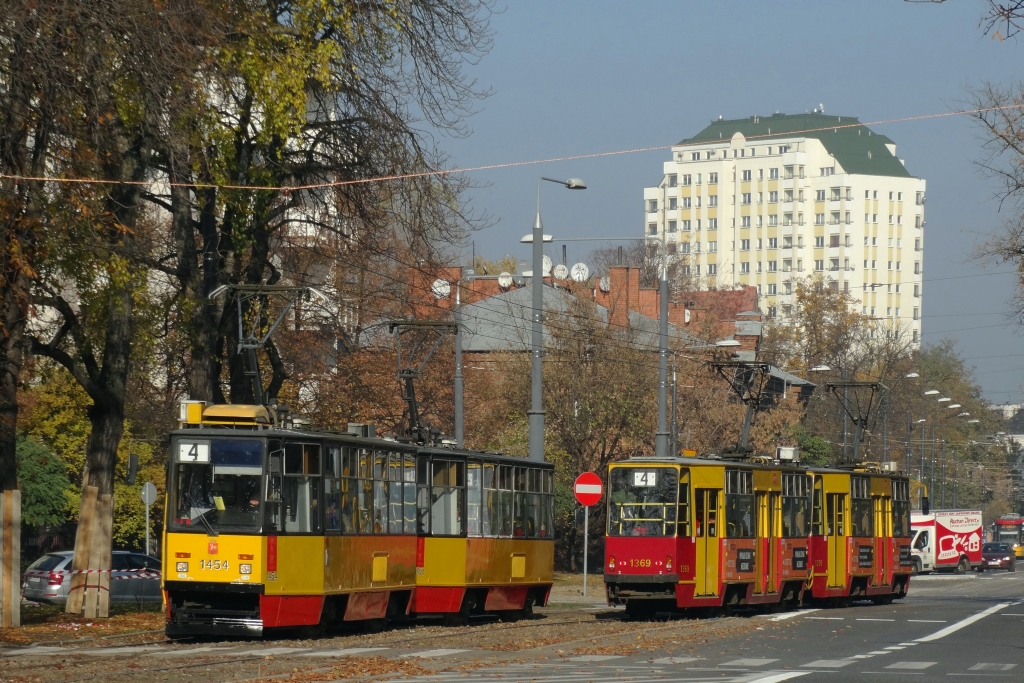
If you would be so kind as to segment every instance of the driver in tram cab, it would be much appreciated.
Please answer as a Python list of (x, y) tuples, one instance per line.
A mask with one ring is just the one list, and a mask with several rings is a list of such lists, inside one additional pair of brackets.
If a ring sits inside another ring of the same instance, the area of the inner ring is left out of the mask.
[(255, 477), (249, 477), (245, 487), (245, 493), (241, 498), (243, 502), (243, 512), (253, 512), (257, 510), (260, 502), (259, 497), (259, 479)]

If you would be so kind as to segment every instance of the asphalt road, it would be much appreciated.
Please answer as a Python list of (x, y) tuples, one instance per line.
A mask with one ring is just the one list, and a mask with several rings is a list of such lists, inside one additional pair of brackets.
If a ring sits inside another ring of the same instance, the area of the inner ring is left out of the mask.
[[(138, 643), (117, 647), (46, 645), (0, 651), (0, 680), (83, 681), (87, 680), (206, 681), (268, 680), (268, 674), (291, 677), (289, 672), (370, 661), (415, 662), (419, 668), (405, 672), (403, 679), (423, 683), (600, 683), (616, 681), (726, 681), (764, 683), (799, 679), (803, 681), (954, 680), (965, 678), (1024, 680), (1024, 573), (997, 572), (982, 575), (914, 577), (909, 597), (886, 607), (860, 603), (848, 608), (809, 608), (777, 614), (757, 614), (717, 619), (650, 622), (621, 622), (622, 613), (594, 604), (550, 608), (536, 620), (513, 625), (483, 624), (456, 629), (433, 627), (394, 630), (375, 636), (345, 636), (308, 640), (283, 638), (250, 642)], [(387, 675), (351, 673), (347, 680), (380, 680)], [(589, 622), (572, 625), (587, 612)]]

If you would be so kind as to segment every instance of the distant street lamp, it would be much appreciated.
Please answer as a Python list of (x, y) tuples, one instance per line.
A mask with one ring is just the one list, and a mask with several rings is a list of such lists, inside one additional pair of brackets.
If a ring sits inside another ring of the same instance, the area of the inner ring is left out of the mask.
[(587, 189), (585, 183), (576, 177), (563, 181), (542, 177), (538, 180), (537, 193), (537, 214), (531, 235), (525, 237), (520, 241), (526, 243), (532, 242), (533, 251), (532, 296), (532, 337), (531, 360), (532, 382), (531, 408), (528, 413), (529, 435), (529, 460), (536, 462), (544, 462), (544, 415), (542, 397), (543, 300), (543, 243), (552, 241), (553, 237), (544, 235), (540, 210), (540, 193), (541, 181), (559, 183), (568, 189), (577, 190)]

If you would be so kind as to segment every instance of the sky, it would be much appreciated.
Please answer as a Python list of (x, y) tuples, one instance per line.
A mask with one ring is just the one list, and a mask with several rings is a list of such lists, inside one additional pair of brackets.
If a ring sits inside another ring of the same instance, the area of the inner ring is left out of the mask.
[[(466, 168), (646, 148), (661, 149), (469, 172), (477, 187), (469, 193), (475, 211), (489, 215), (493, 225), (476, 233), (466, 250), (494, 259), (506, 254), (527, 260), (530, 247), (518, 243), (534, 222), (538, 176), (582, 178), (589, 186), (585, 192), (571, 192), (547, 182), (541, 191), (545, 232), (556, 236), (551, 255), (560, 261), (560, 238), (643, 235), (643, 187), (657, 184), (671, 144), (696, 134), (713, 119), (810, 111), (821, 103), (828, 114), (858, 116), (863, 123), (952, 112), (965, 106), (970, 88), (989, 82), (1007, 87), (1020, 79), (1024, 36), (1003, 41), (984, 35), (978, 24), (987, 4), (981, 0), (953, 0), (941, 4), (867, 0), (852, 2), (625, 2), (621, 0), (508, 0), (491, 22), (495, 34), (492, 50), (466, 73), (491, 94), (468, 121), (472, 135), (437, 140), (454, 167)], [(998, 202), (999, 183), (980, 174), (976, 163), (984, 158), (978, 126), (963, 115), (871, 126), (892, 139), (911, 174), (927, 179), (922, 341), (927, 345), (953, 339), (988, 400), (999, 403), (1024, 401), (1024, 335), (1011, 316), (1015, 282), (1011, 265), (986, 264), (974, 258), (977, 245), (997, 230), (1013, 211)], [(584, 259), (599, 243), (568, 242), (569, 263)]]

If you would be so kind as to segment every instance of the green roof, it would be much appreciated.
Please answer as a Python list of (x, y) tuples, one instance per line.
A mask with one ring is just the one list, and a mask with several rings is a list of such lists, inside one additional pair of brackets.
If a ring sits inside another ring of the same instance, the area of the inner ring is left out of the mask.
[(887, 136), (875, 134), (858, 121), (856, 117), (823, 115), (816, 113), (789, 115), (777, 113), (769, 116), (730, 120), (716, 120), (694, 137), (683, 140), (681, 144), (688, 144), (727, 141), (737, 132), (749, 140), (753, 138), (759, 141), (798, 136), (817, 138), (837, 161), (845, 172), (850, 174), (904, 177), (912, 177), (898, 158), (889, 151), (885, 144), (894, 144)]

